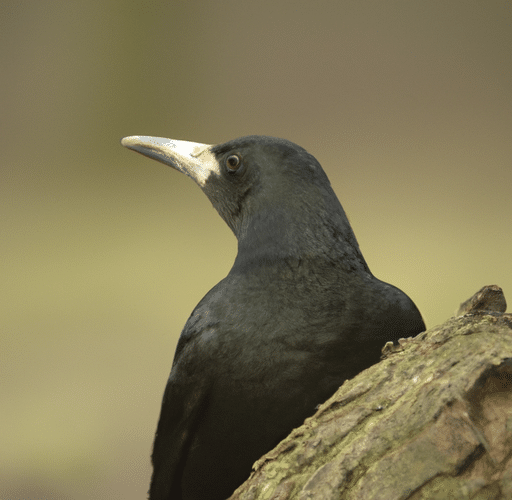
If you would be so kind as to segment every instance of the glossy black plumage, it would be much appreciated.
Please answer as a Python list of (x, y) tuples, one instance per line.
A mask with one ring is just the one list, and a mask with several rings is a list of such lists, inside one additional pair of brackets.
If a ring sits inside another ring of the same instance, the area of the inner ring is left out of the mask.
[(426, 328), (413, 302), (400, 290), (377, 279), (370, 273), (345, 214), (320, 164), (303, 149), (289, 141), (261, 136), (249, 136), (215, 146), (210, 146), (150, 137), (131, 137), (123, 139), (123, 145), (163, 162), (192, 177), (199, 185), (238, 239), (238, 253), (230, 273), (205, 296), (195, 308), (182, 331), (164, 396), (152, 455), (154, 470), (150, 491), (150, 500), (224, 500), (249, 476), (252, 464), (300, 424), (345, 381), (379, 360), (381, 348), (386, 341), (415, 335)]

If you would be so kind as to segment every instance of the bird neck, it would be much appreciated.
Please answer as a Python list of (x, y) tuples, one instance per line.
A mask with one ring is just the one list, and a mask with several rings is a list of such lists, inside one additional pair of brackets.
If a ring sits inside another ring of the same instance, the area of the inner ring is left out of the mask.
[(343, 267), (350, 271), (370, 272), (368, 267), (360, 251), (357, 241), (343, 210), (327, 214), (302, 214), (285, 209), (281, 210), (275, 209), (261, 212), (251, 218), (248, 224), (241, 227), (238, 236), (238, 253), (233, 267), (275, 264), (280, 261), (307, 260), (327, 261)]

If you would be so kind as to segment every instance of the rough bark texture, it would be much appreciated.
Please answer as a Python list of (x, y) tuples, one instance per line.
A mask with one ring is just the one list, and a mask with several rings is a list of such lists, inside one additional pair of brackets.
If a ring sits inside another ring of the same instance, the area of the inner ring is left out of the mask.
[(505, 313), (505, 300), (499, 286), (485, 287), (461, 305), (458, 314), (463, 314), (425, 332), (413, 339), (402, 339), (397, 346), (387, 345), (381, 362), (348, 381), (299, 428), (255, 464), (252, 476), (232, 495), (231, 500), (339, 499), (348, 500), (419, 500), (470, 499), (475, 500), (512, 499), (512, 315)]

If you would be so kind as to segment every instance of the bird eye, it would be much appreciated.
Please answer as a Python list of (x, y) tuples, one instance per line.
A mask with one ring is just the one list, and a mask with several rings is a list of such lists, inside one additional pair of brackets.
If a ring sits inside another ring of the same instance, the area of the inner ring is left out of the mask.
[(241, 158), (237, 155), (231, 155), (227, 157), (226, 162), (227, 168), (231, 171), (236, 171), (239, 167), (241, 163)]

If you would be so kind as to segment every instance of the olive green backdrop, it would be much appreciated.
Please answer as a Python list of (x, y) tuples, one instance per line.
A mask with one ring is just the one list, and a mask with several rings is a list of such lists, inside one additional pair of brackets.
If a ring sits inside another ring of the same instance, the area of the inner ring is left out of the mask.
[(144, 499), (151, 471), (149, 457), (162, 395), (179, 332), (198, 300), (229, 271), (236, 252), (236, 240), (195, 184), (184, 175), (120, 147), (121, 136), (143, 134), (216, 144), (248, 133), (285, 137), (308, 149), (322, 163), (348, 215), (373, 274), (402, 288), (415, 300), (429, 327), (446, 320), (461, 302), (485, 284), (500, 284), (512, 303), (511, 249), (512, 177), (512, 7), (511, 1), (251, 1), (130, 2), (112, 1), (7, 1), (0, 8), (1, 69), (0, 74), (0, 282), (0, 499)]

